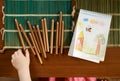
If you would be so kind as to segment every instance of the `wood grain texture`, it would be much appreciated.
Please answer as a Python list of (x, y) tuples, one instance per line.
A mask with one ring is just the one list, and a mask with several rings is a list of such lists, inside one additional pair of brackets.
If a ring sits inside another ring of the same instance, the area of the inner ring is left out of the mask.
[[(3, 2), (5, 1), (1, 0), (0, 1), (0, 30), (3, 26), (2, 21), (2, 15), (3, 17), (2, 10)], [(3, 41), (1, 41), (2, 37), (0, 32), (0, 49), (4, 46), (3, 43)]]
[[(31, 61), (30, 68), (31, 76), (34, 77), (46, 77), (53, 76), (60, 77), (77, 76), (89, 76), (106, 77), (120, 77), (120, 48), (107, 48), (105, 60), (103, 63), (98, 64), (87, 61), (80, 59), (70, 57), (67, 55), (68, 51), (68, 49), (64, 49), (63, 53), (61, 56), (60, 54), (56, 55), (55, 52), (55, 48), (53, 54), (47, 54), (48, 56), (48, 58), (43, 60), (44, 64), (45, 65), (41, 65), (37, 59), (32, 53), (31, 56)], [(11, 62), (11, 56), (14, 52), (16, 50), (4, 50), (6, 51), (2, 54), (0, 54), (0, 77), (17, 77), (17, 73), (15, 69), (12, 67)], [(0, 49), (3, 45), (3, 41), (1, 41), (1, 35), (0, 37)], [(4, 26), (3, 25), (1, 19), (0, 20), (0, 28)], [(2, 6), (3, 2), (3, 0), (0, 0), (0, 7)], [(0, 9), (0, 18), (2, 18), (1, 7)]]
[[(38, 62), (37, 57), (33, 56), (33, 54), (31, 54), (31, 62), (30, 66), (31, 76), (34, 77), (44, 77), (53, 76), (60, 77), (77, 76), (89, 76), (106, 77), (120, 77), (120, 62), (119, 58), (120, 56), (119, 52), (120, 48), (107, 48), (107, 52), (105, 61), (102, 63), (98, 64), (87, 61), (80, 59), (70, 57), (67, 55), (68, 49), (64, 50), (64, 54), (60, 55), (58, 54), (57, 56), (54, 52), (54, 54), (47, 54), (48, 56), (48, 58), (43, 60), (44, 64), (42, 65)], [(4, 54), (0, 54), (0, 77), (4, 76), (9, 77), (17, 77), (17, 75), (16, 70), (12, 67), (11, 62), (11, 56), (14, 52), (16, 50), (6, 50)]]

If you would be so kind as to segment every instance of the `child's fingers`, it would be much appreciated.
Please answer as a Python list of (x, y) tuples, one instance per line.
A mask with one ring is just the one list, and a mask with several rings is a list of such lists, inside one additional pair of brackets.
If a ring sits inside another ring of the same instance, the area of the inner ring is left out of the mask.
[(22, 50), (20, 49), (16, 52), (18, 52), (18, 54), (23, 55)]
[(11, 59), (11, 63), (13, 63), (13, 59)]
[(16, 51), (15, 50), (14, 55), (13, 53), (11, 57), (13, 58), (11, 59), (14, 59), (20, 55), (21, 54), (22, 54), (21, 50), (20, 49)]
[(27, 48), (26, 51), (26, 55), (25, 53), (26, 58), (29, 58), (29, 52)]
[(18, 52), (16, 52), (18, 51), (14, 52), (13, 57), (14, 58), (16, 58), (18, 56)]
[(13, 60), (15, 58), (13, 53), (11, 57), (12, 57)]

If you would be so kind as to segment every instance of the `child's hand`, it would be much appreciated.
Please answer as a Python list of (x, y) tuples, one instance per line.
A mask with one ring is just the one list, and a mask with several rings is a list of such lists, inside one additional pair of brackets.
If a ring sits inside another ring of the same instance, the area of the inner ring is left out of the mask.
[(28, 69), (29, 69), (30, 60), (29, 55), (29, 53), (27, 49), (25, 52), (27, 54), (23, 55), (22, 50), (21, 51), (20, 49), (16, 51), (12, 56), (12, 61), (11, 59), (12, 64), (15, 68), (16, 69), (18, 70), (16, 71), (20, 71), (23, 70), (21, 71)]

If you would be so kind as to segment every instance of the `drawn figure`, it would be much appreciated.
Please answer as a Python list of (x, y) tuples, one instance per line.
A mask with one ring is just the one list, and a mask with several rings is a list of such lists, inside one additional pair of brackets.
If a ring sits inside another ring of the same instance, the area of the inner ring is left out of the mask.
[(98, 34), (96, 37), (97, 41), (97, 45), (95, 53), (97, 55), (99, 55), (101, 46), (101, 44), (105, 44), (105, 38), (103, 34)]
[(80, 51), (82, 51), (84, 39), (84, 35), (83, 31), (81, 31), (78, 36), (77, 38), (76, 45), (76, 49)]

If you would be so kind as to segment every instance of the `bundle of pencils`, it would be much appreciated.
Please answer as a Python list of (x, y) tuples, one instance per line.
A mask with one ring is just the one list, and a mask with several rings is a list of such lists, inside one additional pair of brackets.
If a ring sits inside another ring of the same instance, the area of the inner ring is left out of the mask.
[[(18, 23), (17, 19), (15, 19), (15, 23), (17, 28), (20, 39), (23, 49), (24, 53), (26, 48), (25, 47), (24, 41), (22, 36), (22, 32), (24, 36), (26, 40), (26, 41), (30, 47), (30, 48), (35, 56), (36, 54), (41, 64), (43, 64), (42, 57), (41, 59), (40, 53), (42, 53), (45, 59), (46, 58), (47, 58), (45, 50), (43, 46), (43, 42), (41, 36), (39, 26), (35, 27), (33, 26), (32, 28), (32, 24), (31, 26), (30, 21), (27, 21), (28, 25), (30, 29), (30, 31), (29, 35), (32, 42), (32, 45), (26, 33), (25, 32), (25, 31), (22, 26), (22, 25)], [(34, 45), (34, 49), (33, 47)]]
[[(53, 41), (54, 37), (54, 23), (55, 23), (54, 19), (52, 19), (51, 26), (51, 32), (50, 43), (50, 47), (49, 45), (48, 34), (47, 23), (46, 18), (42, 18), (44, 19), (41, 19), (42, 27), (42, 34), (41, 36), (41, 31), (39, 25), (35, 26), (32, 26), (30, 22), (31, 21), (27, 21), (28, 26), (30, 30), (29, 34), (29, 38), (27, 35), (25, 31), (23, 26), (20, 24), (19, 24), (17, 19), (15, 19), (15, 23), (17, 28), (20, 39), (23, 49), (24, 53), (25, 53), (26, 48), (23, 37), (22, 38), (22, 33), (27, 43), (35, 56), (36, 54), (41, 64), (43, 64), (42, 58), (40, 57), (44, 56), (42, 57), (47, 58), (46, 52), (51, 52), (49, 53), (53, 54), (53, 45), (54, 39)], [(55, 53), (58, 54), (58, 50), (60, 50), (61, 55), (63, 52), (63, 43), (64, 27), (64, 22), (62, 20), (62, 13), (61, 11), (59, 17), (59, 22), (57, 22), (56, 29), (56, 44), (55, 49), (56, 49)], [(31, 39), (31, 43), (30, 41)], [(41, 54), (43, 55), (40, 55)]]

